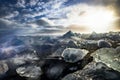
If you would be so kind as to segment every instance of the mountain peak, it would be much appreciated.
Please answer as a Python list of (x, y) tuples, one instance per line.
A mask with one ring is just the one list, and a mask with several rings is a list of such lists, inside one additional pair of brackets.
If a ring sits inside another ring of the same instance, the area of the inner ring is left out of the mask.
[(70, 30), (62, 36), (65, 38), (69, 38), (73, 36), (75, 36), (75, 34)]

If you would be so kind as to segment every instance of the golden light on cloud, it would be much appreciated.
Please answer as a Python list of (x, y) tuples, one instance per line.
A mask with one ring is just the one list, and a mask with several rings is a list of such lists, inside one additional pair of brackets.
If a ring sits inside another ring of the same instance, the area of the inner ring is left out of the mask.
[(73, 24), (68, 27), (66, 28), (69, 30), (71, 30), (78, 33), (80, 32), (83, 33), (87, 31), (88, 29), (86, 27), (77, 25), (75, 24)]
[(68, 25), (71, 24), (75, 24), (81, 26), (86, 26), (84, 27), (88, 29), (87, 32), (91, 32), (94, 31), (99, 33), (103, 32), (107, 32), (107, 31), (111, 30), (111, 29), (113, 25), (113, 21), (114, 22), (116, 18), (115, 19), (114, 11), (108, 9), (103, 7), (96, 7), (84, 6), (85, 8), (85, 10), (83, 11), (80, 10), (80, 11), (76, 9), (72, 9), (74, 10), (72, 12), (68, 14), (68, 19), (67, 23)]
[[(70, 30), (70, 26), (74, 24), (75, 26), (76, 24), (78, 28), (79, 27), (84, 26), (84, 33), (90, 33), (94, 31), (98, 33), (107, 32), (111, 31), (113, 29), (112, 27), (114, 26), (114, 22), (116, 19), (114, 10), (112, 10), (106, 7), (98, 6), (91, 6), (84, 4), (80, 4), (76, 6), (74, 6), (71, 8), (71, 12), (67, 14), (67, 19), (61, 20), (63, 25), (64, 26), (68, 27)], [(71, 30), (75, 30), (76, 27), (76, 25), (74, 29), (72, 26)], [(79, 28), (79, 31), (79, 32), (83, 32), (83, 29), (80, 30)], [(76, 30), (77, 31), (78, 33), (78, 30)]]
[[(101, 32), (105, 32), (109, 29), (111, 28), (109, 27), (112, 27), (114, 19), (113, 12), (111, 11), (100, 9), (96, 10), (98, 9), (95, 9), (91, 10), (89, 12), (89, 9), (87, 13), (86, 11), (86, 14), (82, 17), (83, 19), (83, 23), (81, 23), (79, 24), (86, 25), (86, 28), (87, 26), (90, 31)], [(82, 16), (78, 17), (81, 18), (81, 17)]]

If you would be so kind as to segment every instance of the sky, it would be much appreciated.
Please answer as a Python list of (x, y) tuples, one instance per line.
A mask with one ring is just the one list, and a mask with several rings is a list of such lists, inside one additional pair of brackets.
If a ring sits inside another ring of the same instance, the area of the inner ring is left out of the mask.
[(99, 33), (113, 31), (120, 31), (120, 0), (0, 0), (0, 36), (9, 35), (9, 34), (22, 35), (52, 35), (50, 34), (55, 35), (64, 33), (67, 31), (72, 30), (73, 32), (84, 33), (90, 33), (94, 31), (95, 32)]

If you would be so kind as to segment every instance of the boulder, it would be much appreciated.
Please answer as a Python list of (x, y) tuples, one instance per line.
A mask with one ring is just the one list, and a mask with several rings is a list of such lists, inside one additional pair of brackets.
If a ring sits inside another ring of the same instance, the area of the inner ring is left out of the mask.
[(114, 69), (115, 70), (119, 71), (120, 73), (120, 54), (118, 53), (117, 53), (116, 49), (112, 48), (103, 48), (99, 49), (93, 53), (92, 54), (93, 57), (96, 62), (102, 62), (106, 64), (108, 66)]
[(80, 49), (70, 48), (66, 48), (63, 52), (61, 56), (63, 57), (66, 62), (74, 63), (79, 61), (83, 59), (87, 54), (89, 51), (88, 51), (84, 49)]
[(120, 47), (119, 45), (116, 49), (117, 53), (120, 54)]
[(67, 43), (67, 47), (73, 48), (77, 47), (77, 42), (73, 40), (71, 40)]
[(120, 78), (120, 73), (111, 69), (112, 68), (107, 67), (104, 63), (98, 62), (99, 63), (93, 62), (89, 63), (86, 67), (85, 65), (84, 69), (76, 71), (76, 72), (66, 75), (62, 80), (119, 80)]
[(22, 66), (24, 67), (20, 67), (16, 69), (16, 71), (20, 76), (30, 78), (38, 78), (41, 74), (42, 76), (42, 71), (40, 67), (36, 66)]
[(99, 48), (109, 48), (113, 45), (111, 43), (105, 40), (98, 40), (98, 44), (97, 42)]
[(9, 69), (8, 65), (7, 64), (7, 63), (0, 61), (0, 77), (2, 77), (6, 74)]

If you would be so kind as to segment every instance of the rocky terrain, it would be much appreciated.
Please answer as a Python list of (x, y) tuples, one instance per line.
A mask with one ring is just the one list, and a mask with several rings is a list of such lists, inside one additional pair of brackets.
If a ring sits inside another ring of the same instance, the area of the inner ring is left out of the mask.
[(74, 33), (71, 31), (66, 32), (63, 36), (16, 36), (5, 39), (1, 39), (0, 44), (0, 80), (120, 80), (120, 32), (98, 33), (100, 34), (98, 34), (94, 32), (90, 34), (82, 34)]

